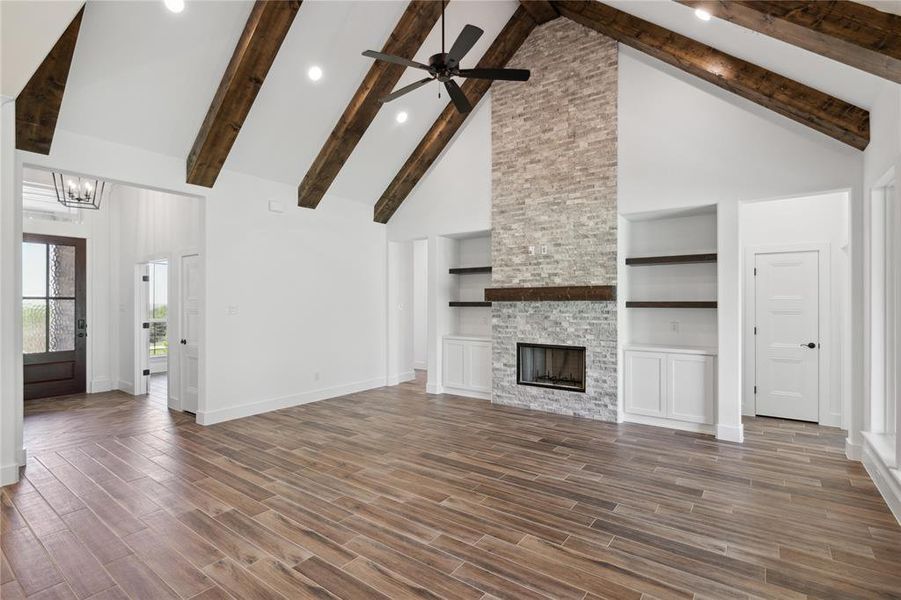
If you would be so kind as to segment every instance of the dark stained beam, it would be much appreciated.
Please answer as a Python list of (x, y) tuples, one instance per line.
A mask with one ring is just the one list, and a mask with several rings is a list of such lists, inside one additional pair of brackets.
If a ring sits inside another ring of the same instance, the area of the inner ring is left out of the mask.
[(51, 149), (52, 142), (84, 11), (83, 6), (75, 16), (46, 57), (17, 97), (15, 103), (16, 137), (16, 149), (48, 155)]
[(781, 0), (777, 1), (717, 0), (675, 0), (687, 6), (704, 9), (714, 16), (890, 80), (901, 84), (901, 16), (847, 0), (815, 1)]
[(861, 150), (869, 143), (869, 114), (866, 110), (669, 30), (596, 1), (568, 0), (552, 0), (552, 4), (562, 15), (691, 74), (827, 135)]
[[(449, 103), (381, 196), (374, 209), (374, 221), (386, 224), (391, 217), (448, 144), (464, 122), (468, 114), (460, 114), (453, 105)], [(476, 68), (503, 68), (527, 38), (537, 24), (525, 8), (520, 5), (479, 62)], [(461, 87), (468, 100), (474, 107), (491, 87), (491, 80), (468, 79)]]
[[(405, 66), (375, 60), (322, 148), (298, 187), (298, 203), (301, 207), (316, 208), (381, 108), (380, 99), (392, 91), (405, 71)], [(387, 54), (399, 56), (412, 60), (441, 15), (442, 3), (429, 0), (412, 0), (407, 7), (381, 51)]]
[(301, 0), (268, 1), (258, 0), (254, 6), (187, 159), (187, 183), (209, 187), (213, 186), (266, 77), (301, 5)]
[(520, 4), (528, 11), (536, 23), (540, 25), (555, 19), (560, 16), (556, 10), (548, 0), (520, 0)]

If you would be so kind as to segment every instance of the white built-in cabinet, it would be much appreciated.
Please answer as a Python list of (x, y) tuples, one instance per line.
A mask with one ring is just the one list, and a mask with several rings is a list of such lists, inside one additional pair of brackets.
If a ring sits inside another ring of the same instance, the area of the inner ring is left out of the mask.
[(491, 388), (491, 343), (489, 339), (479, 337), (450, 335), (443, 338), (443, 385), (445, 393), (488, 399), (490, 398)]
[(643, 420), (629, 417), (647, 417), (695, 424), (710, 425), (714, 423), (715, 377), (715, 357), (712, 350), (702, 349), (687, 349), (646, 346), (624, 349), (624, 409), (628, 420)]

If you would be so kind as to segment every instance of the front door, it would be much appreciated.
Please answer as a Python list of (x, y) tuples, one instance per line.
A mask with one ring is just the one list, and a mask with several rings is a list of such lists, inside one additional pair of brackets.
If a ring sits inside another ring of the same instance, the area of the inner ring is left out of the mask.
[(756, 415), (817, 422), (819, 418), (819, 256), (817, 251), (756, 254), (755, 259), (756, 275), (755, 279), (756, 373)]
[(200, 330), (202, 279), (200, 256), (196, 254), (182, 255), (180, 266), (180, 341), (179, 379), (182, 409), (187, 412), (196, 413), (198, 409), (198, 388), (199, 382), (198, 349)]
[(87, 330), (85, 306), (86, 291), (85, 280), (85, 240), (81, 239), (31, 234), (24, 234), (22, 252), (23, 270), (23, 305), (24, 399), (32, 399), (86, 392), (86, 344)]

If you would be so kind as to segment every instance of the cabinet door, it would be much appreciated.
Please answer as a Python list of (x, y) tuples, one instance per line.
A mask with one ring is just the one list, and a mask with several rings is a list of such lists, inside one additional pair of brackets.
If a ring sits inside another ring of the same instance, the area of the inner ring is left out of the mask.
[(625, 356), (626, 361), (625, 370), (625, 411), (632, 414), (654, 416), (666, 416), (666, 355), (661, 353), (638, 351), (626, 351)]
[(466, 387), (475, 391), (490, 392), (491, 390), (492, 373), (491, 354), (491, 344), (483, 342), (468, 342), (467, 384)]
[(443, 383), (445, 386), (461, 388), (465, 386), (466, 379), (465, 375), (466, 351), (466, 346), (464, 342), (455, 340), (444, 340), (443, 375)]
[(674, 419), (691, 422), (711, 424), (713, 420), (713, 357), (704, 355), (671, 354), (667, 356), (667, 416)]

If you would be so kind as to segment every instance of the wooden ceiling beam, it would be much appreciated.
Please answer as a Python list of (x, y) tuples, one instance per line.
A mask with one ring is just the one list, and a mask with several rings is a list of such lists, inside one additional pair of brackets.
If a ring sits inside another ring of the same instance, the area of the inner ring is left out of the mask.
[[(401, 65), (374, 60), (369, 70), (298, 187), (298, 205), (307, 208), (316, 208), (376, 116), (382, 105), (379, 99), (392, 92), (407, 68)], [(399, 56), (412, 60), (441, 16), (442, 3), (428, 0), (411, 0), (382, 49), (383, 53)]]
[(689, 7), (703, 9), (716, 17), (813, 52), (897, 83), (901, 83), (901, 16), (847, 0), (833, 1), (789, 0), (767, 1), (729, 0), (675, 0)]
[(552, 6), (549, 0), (520, 0), (520, 4), (526, 9), (538, 25), (540, 25), (555, 19), (560, 16), (556, 9)]
[[(422, 177), (440, 155), (464, 122), (469, 113), (462, 114), (457, 111), (453, 104), (449, 103), (388, 186), (374, 207), (374, 221), (386, 224)], [(508, 62), (537, 25), (527, 9), (520, 5), (479, 62), (476, 68), (504, 68)], [(475, 107), (491, 86), (492, 80), (468, 79), (461, 87), (471, 105)]]
[(244, 29), (188, 156), (186, 167), (188, 183), (208, 187), (213, 187), (244, 122), (288, 32), (301, 5), (301, 0), (275, 1), (257, 0), (251, 11)]
[(660, 60), (860, 150), (864, 149), (869, 142), (869, 114), (866, 110), (795, 81), (639, 18), (596, 1), (568, 0), (552, 0), (552, 4), (562, 15)]
[(49, 155), (61, 106), (84, 11), (84, 6), (78, 12), (17, 97), (15, 103), (16, 149)]

